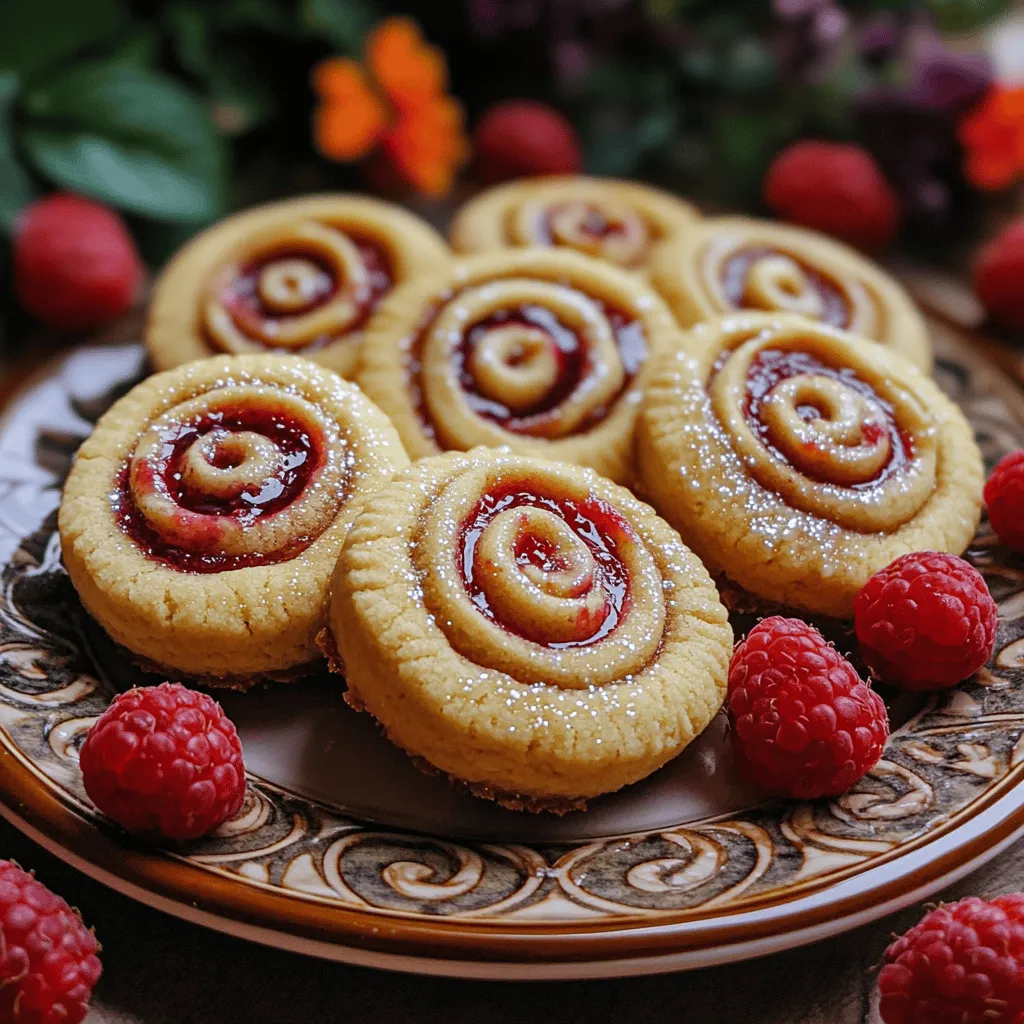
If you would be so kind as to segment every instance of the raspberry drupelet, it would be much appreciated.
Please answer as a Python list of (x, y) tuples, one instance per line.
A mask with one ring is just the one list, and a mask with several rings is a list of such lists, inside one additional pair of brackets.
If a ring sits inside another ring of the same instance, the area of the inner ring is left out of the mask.
[(854, 667), (811, 626), (800, 620), (774, 616), (759, 623), (735, 649), (729, 671), (728, 708), (736, 764), (741, 774), (754, 785), (775, 795), (806, 799), (841, 795), (863, 776), (880, 760), (888, 734), (888, 720), (883, 700), (860, 679)]
[(90, 730), (81, 749), (80, 762), (85, 790), (99, 809), (129, 831), (174, 840), (196, 839), (235, 815), (244, 803), (245, 773), (241, 747), (235, 727), (212, 697), (173, 682), (154, 687), (136, 688), (119, 695)]
[(102, 972), (97, 941), (76, 912), (65, 901), (16, 864), (0, 859), (0, 1020), (5, 1024), (77, 1024), (85, 1018), (91, 993)]
[(1017, 552), (1024, 552), (1024, 448), (1007, 454), (995, 467), (985, 486), (984, 497), (991, 526), (1003, 544)]
[(988, 661), (993, 651), (998, 623), (998, 609), (981, 574), (962, 558), (938, 552), (918, 552), (904, 555), (870, 578), (855, 601), (855, 629), (863, 659), (877, 679), (914, 691), (948, 688), (969, 677)]
[(885, 1024), (1018, 1024), (1024, 1017), (1024, 894), (1016, 893), (986, 901), (974, 896), (936, 908), (887, 948), (879, 978), (880, 1014)]

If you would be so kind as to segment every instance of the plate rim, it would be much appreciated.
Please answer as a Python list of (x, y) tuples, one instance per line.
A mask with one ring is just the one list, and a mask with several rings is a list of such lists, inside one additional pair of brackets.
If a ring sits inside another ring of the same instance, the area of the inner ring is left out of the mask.
[[(711, 943), (682, 945), (677, 941), (686, 924), (662, 923), (639, 929), (628, 925), (636, 918), (624, 918), (612, 937), (633, 947), (637, 932), (654, 932), (662, 939), (657, 948), (625, 956), (631, 949), (608, 949), (617, 956), (572, 955), (544, 958), (534, 950), (523, 950), (523, 957), (482, 956), (450, 957), (454, 945), (445, 941), (419, 949), (414, 944), (395, 949), (395, 935), (380, 939), (380, 926), (343, 943), (314, 931), (308, 933), (268, 926), (265, 918), (227, 915), (213, 903), (183, 903), (178, 888), (168, 894), (65, 846), (61, 840), (8, 805), (0, 801), (0, 816), (68, 865), (110, 889), (157, 910), (217, 932), (280, 949), (364, 967), (479, 980), (561, 980), (634, 976), (688, 970), (772, 954), (816, 942), (871, 922), (923, 899), (983, 866), (1024, 834), (1024, 806), (1014, 818), (1002, 818), (971, 840), (972, 856), (957, 857), (966, 847), (963, 843), (940, 860), (928, 861), (915, 872), (917, 884), (908, 887), (906, 874), (892, 880), (894, 894), (882, 900), (871, 899), (882, 887), (867, 888), (849, 913), (835, 914), (835, 903), (824, 904), (815, 920), (801, 923), (797, 928), (777, 928), (724, 943), (720, 934), (707, 928)], [(101, 841), (121, 868), (125, 848), (80, 817), (81, 825)], [(546, 926), (557, 929), (562, 942), (586, 942), (586, 933), (567, 933), (564, 924)], [(225, 878), (182, 864), (199, 878), (247, 889)], [(367, 911), (331, 907), (328, 913), (367, 918), (376, 916)], [(500, 923), (469, 925), (469, 929), (501, 933)], [(52, 792), (50, 796), (68, 814), (79, 817)], [(514, 930), (531, 939), (534, 933), (521, 925)], [(885, 868), (880, 865), (860, 877), (871, 875)], [(143, 863), (162, 860), (144, 856)], [(944, 870), (927, 870), (941, 864)], [(285, 903), (292, 897), (276, 897)]]
[[(168, 850), (149, 848), (90, 820), (75, 808), (57, 784), (33, 767), (13, 742), (0, 742), (0, 815), (76, 869), (150, 906), (239, 937), (342, 961), (430, 974), (445, 973), (461, 977), (599, 977), (675, 970), (763, 954), (811, 942), (888, 914), (928, 895), (987, 862), (1024, 832), (1024, 807), (1018, 787), (1024, 783), (1024, 762), (1011, 769), (997, 787), (932, 831), (917, 836), (864, 870), (831, 874), (819, 885), (812, 879), (794, 886), (794, 894), (777, 896), (767, 905), (741, 905), (716, 911), (661, 913), (656, 919), (639, 913), (573, 921), (504, 922), (417, 916), (324, 903), (233, 879), (226, 873), (191, 864)], [(27, 394), (52, 377), (78, 348), (52, 356), (8, 397), (0, 418), (0, 431)], [(1024, 414), (1015, 411), (1022, 389), (984, 353), (972, 349), (969, 356), (993, 375), (1002, 397), (1014, 396), (1008, 410), (1024, 422)], [(942, 854), (892, 878), (891, 864), (956, 835), (961, 840)], [(850, 880), (859, 883), (840, 900), (814, 900)], [(194, 897), (190, 906), (180, 899), (186, 891)], [(735, 920), (760, 915), (763, 920)]]

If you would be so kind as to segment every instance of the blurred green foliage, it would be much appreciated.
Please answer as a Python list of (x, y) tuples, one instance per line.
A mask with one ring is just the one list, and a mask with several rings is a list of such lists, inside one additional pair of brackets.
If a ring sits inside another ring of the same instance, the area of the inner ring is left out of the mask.
[[(0, 230), (9, 230), (18, 210), (37, 192), (49, 186), (70, 189), (109, 204), (148, 223), (183, 224), (184, 229), (153, 229), (153, 239), (175, 239), (224, 213), (245, 190), (244, 176), (232, 172), (234, 142), (272, 124), (282, 101), (299, 94), (304, 112), (309, 108), (307, 77), (312, 62), (331, 52), (356, 52), (378, 12), (371, 0), (193, 0), (136, 3), (126, 0), (4, 0), (0, 41)], [(308, 150), (308, 123), (303, 123), (301, 137)]]

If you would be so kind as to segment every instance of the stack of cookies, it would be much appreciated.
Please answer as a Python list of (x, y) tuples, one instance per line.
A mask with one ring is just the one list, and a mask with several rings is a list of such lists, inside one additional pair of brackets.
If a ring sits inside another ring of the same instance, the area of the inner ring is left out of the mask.
[(79, 452), (59, 515), (65, 564), (88, 612), (138, 661), (163, 675), (234, 687), (301, 678), (328, 665), (346, 678), (348, 703), (373, 714), (389, 738), (423, 765), (509, 807), (563, 812), (653, 773), (691, 742), (722, 707), (733, 638), (726, 606), (786, 608), (845, 620), (867, 578), (902, 554), (924, 549), (961, 553), (979, 524), (982, 460), (967, 422), (932, 382), (929, 334), (911, 300), (887, 274), (848, 248), (800, 229), (742, 218), (702, 219), (691, 205), (646, 186), (584, 177), (516, 182), (482, 194), (458, 212), (449, 244), (408, 212), (359, 196), (322, 196), (281, 203), (235, 216), (198, 237), (172, 261), (155, 289), (146, 338), (155, 373), (112, 407)]

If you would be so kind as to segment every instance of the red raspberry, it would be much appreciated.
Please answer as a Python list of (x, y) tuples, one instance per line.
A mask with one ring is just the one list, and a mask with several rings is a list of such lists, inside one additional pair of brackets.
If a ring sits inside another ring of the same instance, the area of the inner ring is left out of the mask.
[(989, 519), (993, 529), (1006, 546), (1018, 552), (1024, 552), (1024, 449), (1007, 454), (996, 466), (986, 484), (984, 494)]
[(779, 217), (830, 235), (868, 252), (879, 251), (889, 245), (897, 234), (901, 217), (898, 197), (886, 180), (874, 159), (866, 150), (854, 145), (809, 141), (803, 141), (790, 146), (777, 156), (768, 169), (763, 188), (766, 203)]
[(1024, 1011), (1024, 893), (1002, 896), (987, 902), (975, 896), (935, 909), (887, 948), (879, 977), (880, 1013), (885, 1024), (1013, 1024)]
[(101, 974), (102, 967), (97, 955), (99, 947), (91, 930), (85, 927), (79, 915), (60, 897), (12, 862), (0, 859), (0, 1020), (6, 1024), (77, 1024), (85, 1018), (91, 993)]
[(761, 621), (736, 648), (729, 668), (728, 707), (736, 765), (743, 776), (759, 788), (777, 795), (808, 799), (843, 794), (879, 761), (888, 735), (887, 713), (882, 698), (860, 679), (855, 669), (813, 627), (800, 620), (776, 616)]
[(158, 686), (132, 689), (118, 696), (91, 728), (81, 749), (80, 762), (85, 789), (98, 808), (129, 831), (180, 840), (197, 838), (235, 815), (242, 806), (246, 787), (242, 751), (235, 727), (212, 697), (171, 682)]
[(30, 205), (19, 217), (14, 240), (15, 291), (22, 306), (53, 330), (64, 332), (84, 331), (101, 327), (129, 309), (138, 293), (145, 271), (134, 243), (122, 219), (115, 212), (102, 205), (71, 194), (53, 194)]
[(858, 595), (855, 604), (855, 629), (862, 657), (874, 675), (884, 681), (914, 691), (948, 688), (970, 676), (987, 662), (993, 652), (999, 613), (981, 574), (963, 559), (946, 553), (918, 552), (904, 555), (871, 577)]
[(512, 100), (495, 104), (481, 116), (474, 131), (474, 146), (478, 174), (484, 183), (493, 183), (517, 177), (578, 173), (582, 165), (581, 146), (571, 122), (562, 114), (544, 103)]
[(1024, 218), (1019, 218), (1008, 225), (993, 239), (981, 249), (975, 261), (973, 274), (975, 291), (992, 319), (1009, 328), (1024, 332)]

